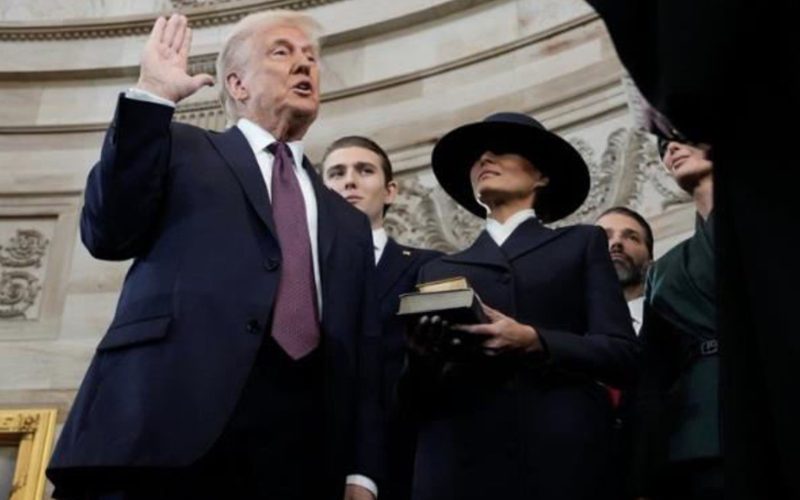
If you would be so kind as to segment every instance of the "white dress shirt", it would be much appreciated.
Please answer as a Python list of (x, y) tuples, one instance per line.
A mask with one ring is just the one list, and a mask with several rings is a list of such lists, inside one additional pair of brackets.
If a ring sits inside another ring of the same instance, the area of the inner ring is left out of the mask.
[(509, 217), (504, 224), (488, 216), (486, 220), (486, 230), (498, 246), (502, 245), (518, 226), (529, 219), (537, 217), (533, 209), (523, 209)]
[(374, 246), (375, 258), (375, 264), (377, 265), (381, 258), (388, 241), (388, 236), (384, 228), (379, 228), (377, 229), (373, 229), (372, 233)]
[[(322, 292), (320, 276), (318, 246), (318, 215), (317, 202), (312, 183), (307, 171), (302, 166), (304, 150), (302, 142), (296, 141), (287, 144), (294, 160), (294, 171), (298, 179), (305, 205), (307, 222), (312, 253), (314, 274), (319, 312), (322, 316)], [(245, 137), (254, 154), (265, 184), (269, 196), (271, 196), (271, 186), (274, 157), (266, 148), (276, 140), (271, 134), (258, 125), (248, 119), (240, 118), (236, 125)], [(141, 89), (131, 88), (124, 93), (127, 98), (175, 107), (175, 103), (166, 99)], [(347, 484), (358, 485), (367, 489), (377, 498), (378, 492), (376, 483), (366, 476), (360, 475), (349, 475), (346, 479)], [(380, 256), (376, 254), (376, 262)], [(385, 239), (381, 251), (385, 246)]]
[(632, 322), (635, 332), (638, 337), (642, 324), (643, 315), (644, 295), (637, 298), (627, 302), (628, 307), (630, 312)]

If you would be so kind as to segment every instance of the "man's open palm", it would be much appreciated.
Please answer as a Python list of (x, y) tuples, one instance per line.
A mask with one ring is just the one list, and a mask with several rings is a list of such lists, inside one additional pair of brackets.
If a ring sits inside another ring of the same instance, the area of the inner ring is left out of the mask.
[(187, 73), (188, 59), (188, 54), (192, 38), (192, 33), (185, 16), (178, 14), (173, 14), (168, 20), (160, 16), (155, 23), (141, 56), (140, 77), (136, 87), (177, 103), (184, 98), (194, 93), (204, 85), (213, 85), (214, 81), (211, 75), (201, 74), (191, 76)]

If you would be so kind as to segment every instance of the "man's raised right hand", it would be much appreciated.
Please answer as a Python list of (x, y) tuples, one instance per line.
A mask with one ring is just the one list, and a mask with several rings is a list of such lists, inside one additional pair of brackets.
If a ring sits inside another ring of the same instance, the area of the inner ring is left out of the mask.
[(140, 75), (136, 88), (146, 91), (176, 103), (184, 98), (189, 96), (205, 85), (213, 85), (214, 81), (211, 75), (205, 73), (191, 76), (187, 73), (188, 61), (188, 54), (191, 43), (192, 33), (185, 16), (178, 14), (172, 14), (168, 20), (161, 16), (156, 21), (141, 56)]

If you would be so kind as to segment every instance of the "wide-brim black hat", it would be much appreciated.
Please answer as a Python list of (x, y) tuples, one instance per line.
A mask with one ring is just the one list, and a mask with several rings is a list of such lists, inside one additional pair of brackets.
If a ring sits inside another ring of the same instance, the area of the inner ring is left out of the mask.
[(494, 114), (479, 122), (465, 125), (453, 130), (440, 139), (434, 148), (432, 156), (432, 167), (437, 180), (446, 192), (465, 209), (480, 217), (486, 217), (486, 210), (477, 200), (470, 181), (470, 170), (475, 161), (488, 150), (497, 154), (515, 153), (526, 158), (544, 175), (550, 179), (548, 185), (540, 190), (536, 197), (535, 208), (538, 218), (544, 222), (551, 222), (564, 218), (579, 208), (587, 197), (590, 186), (589, 170), (581, 155), (565, 140), (544, 128), (538, 121), (524, 114), (503, 112)]

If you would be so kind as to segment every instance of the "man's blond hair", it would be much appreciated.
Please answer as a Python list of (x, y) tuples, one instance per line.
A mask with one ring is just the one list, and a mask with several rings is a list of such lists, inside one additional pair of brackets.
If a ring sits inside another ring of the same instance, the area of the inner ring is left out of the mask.
[(241, 19), (233, 28), (219, 53), (216, 63), (216, 73), (220, 88), (220, 99), (229, 122), (234, 122), (240, 117), (236, 102), (228, 91), (226, 82), (228, 74), (245, 69), (252, 53), (251, 39), (252, 35), (259, 31), (263, 31), (280, 26), (288, 26), (297, 28), (304, 32), (313, 43), (315, 51), (319, 52), (319, 36), (321, 32), (321, 26), (309, 15), (299, 12), (288, 10), (272, 10), (248, 15)]

